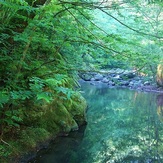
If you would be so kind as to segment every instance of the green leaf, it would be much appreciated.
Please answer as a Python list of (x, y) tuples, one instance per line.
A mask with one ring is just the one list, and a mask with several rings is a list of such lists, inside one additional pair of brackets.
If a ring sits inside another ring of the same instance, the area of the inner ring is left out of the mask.
[(60, 87), (56, 88), (56, 89), (58, 93), (62, 93), (67, 96), (66, 97), (69, 101), (71, 99), (71, 95), (75, 93), (72, 89), (67, 88), (63, 87)]
[(53, 100), (51, 96), (48, 92), (42, 92), (38, 94), (37, 95), (37, 100), (44, 100), (49, 103)]
[(32, 92), (30, 91), (12, 91), (11, 94), (11, 98), (14, 100), (21, 100), (30, 99), (28, 98), (32, 97)]
[(11, 119), (16, 121), (17, 122), (21, 122), (23, 120), (21, 118), (16, 116), (12, 116)]

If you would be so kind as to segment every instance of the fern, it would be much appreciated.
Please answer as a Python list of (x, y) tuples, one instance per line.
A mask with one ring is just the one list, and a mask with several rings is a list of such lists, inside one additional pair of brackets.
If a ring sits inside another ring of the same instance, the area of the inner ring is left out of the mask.
[(66, 84), (68, 81), (68, 76), (63, 74), (55, 74), (53, 78), (49, 78), (45, 80), (45, 82), (50, 88), (54, 88), (58, 86), (62, 86)]
[(52, 95), (50, 92), (40, 92), (42, 93), (38, 93), (37, 96), (37, 100), (44, 100), (48, 103), (49, 103), (53, 100)]
[(11, 99), (14, 100), (21, 100), (30, 99), (32, 97), (32, 93), (33, 92), (29, 91), (25, 90), (27, 91), (13, 91), (9, 94), (11, 94)]
[(42, 92), (45, 85), (44, 81), (40, 78), (36, 77), (32, 77), (29, 81), (30, 81), (29, 87), (30, 85), (30, 90), (34, 92)]
[[(64, 99), (66, 99), (70, 100), (72, 95), (76, 93), (72, 90), (73, 89), (62, 87), (57, 87), (56, 89), (57, 93), (61, 93), (66, 96), (65, 97)], [(63, 95), (63, 97), (64, 97), (64, 96)], [(62, 98), (62, 97), (61, 96), (61, 98)]]

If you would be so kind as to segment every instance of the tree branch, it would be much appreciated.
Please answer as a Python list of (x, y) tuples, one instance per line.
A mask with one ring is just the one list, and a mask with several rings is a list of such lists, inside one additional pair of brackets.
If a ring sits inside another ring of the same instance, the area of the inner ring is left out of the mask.
[(60, 0), (59, 2), (63, 5), (65, 4), (69, 4), (75, 6), (82, 6), (86, 7), (90, 9), (97, 9), (101, 10), (101, 11), (115, 20), (122, 25), (129, 29), (142, 35), (150, 36), (155, 38), (162, 39), (163, 39), (163, 37), (161, 36), (159, 36), (143, 32), (139, 30), (135, 29), (124, 23), (117, 18), (110, 14), (106, 11), (104, 9), (108, 8), (105, 6), (95, 6), (95, 4), (99, 4), (102, 2), (98, 3), (95, 3), (91, 2), (93, 3), (83, 2), (72, 2), (64, 1)]
[(110, 14), (106, 11), (101, 8), (97, 8), (100, 10), (104, 13), (111, 17), (122, 25), (133, 31), (143, 35), (145, 35), (153, 37), (160, 39), (163, 39), (163, 37), (159, 37), (159, 36), (146, 33), (142, 32), (131, 27), (122, 22), (118, 19), (112, 15)]

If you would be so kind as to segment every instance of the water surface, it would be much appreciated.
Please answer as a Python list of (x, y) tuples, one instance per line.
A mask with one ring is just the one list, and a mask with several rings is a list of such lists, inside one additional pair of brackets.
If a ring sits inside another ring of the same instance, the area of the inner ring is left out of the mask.
[(86, 98), (88, 103), (87, 118), (88, 123), (86, 128), (82, 128), (78, 132), (72, 133), (67, 137), (62, 137), (55, 140), (47, 150), (37, 156), (37, 158), (32, 162), (41, 163), (129, 163), (162, 163), (163, 161), (163, 95), (152, 93), (139, 92), (127, 89), (117, 88), (108, 88), (107, 86), (99, 84), (98, 86), (91, 85), (88, 83), (82, 83), (82, 89), (84, 97)]

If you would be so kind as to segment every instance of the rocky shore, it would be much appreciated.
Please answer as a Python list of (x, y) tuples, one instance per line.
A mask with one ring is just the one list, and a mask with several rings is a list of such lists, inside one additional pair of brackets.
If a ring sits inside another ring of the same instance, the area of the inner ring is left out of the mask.
[(106, 71), (96, 72), (92, 72), (80, 73), (79, 75), (81, 79), (88, 82), (93, 85), (97, 85), (101, 83), (103, 83), (109, 87), (111, 88), (114, 87), (122, 87), (126, 88), (135, 89), (141, 91), (154, 92), (158, 92), (163, 93), (163, 88), (158, 86), (153, 78), (154, 77), (148, 77), (140, 75), (138, 75), (135, 71), (131, 70), (113, 69), (112, 70)]

